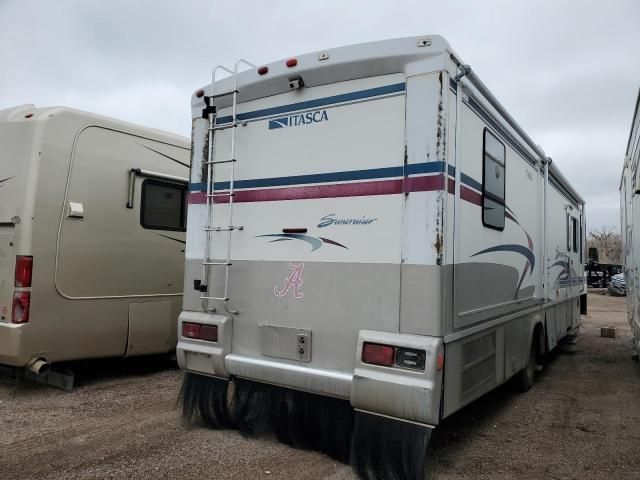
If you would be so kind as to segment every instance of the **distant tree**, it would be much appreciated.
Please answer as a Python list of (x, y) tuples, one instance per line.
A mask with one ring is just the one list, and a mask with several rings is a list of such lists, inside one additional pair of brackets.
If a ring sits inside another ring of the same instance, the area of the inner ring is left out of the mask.
[(599, 263), (622, 264), (622, 241), (621, 236), (613, 226), (602, 226), (604, 227), (591, 229), (589, 232), (589, 237), (587, 242), (587, 246), (597, 248), (599, 256)]

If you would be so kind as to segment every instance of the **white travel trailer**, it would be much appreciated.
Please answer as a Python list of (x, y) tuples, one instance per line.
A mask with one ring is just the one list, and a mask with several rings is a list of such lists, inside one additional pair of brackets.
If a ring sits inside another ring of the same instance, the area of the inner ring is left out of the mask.
[[(0, 363), (44, 373), (51, 362), (101, 357), (140, 355), (173, 351), (176, 343), (176, 325), (181, 306), (189, 158), (189, 142), (186, 138), (93, 114), (60, 107), (36, 108), (32, 104), (0, 111)], [(69, 377), (55, 378), (60, 385), (70, 387)]]
[(287, 444), (321, 449), (344, 461), (350, 460), (363, 478), (420, 478), (430, 429), (468, 403), (515, 376), (523, 389), (530, 387), (542, 357), (567, 336), (576, 335), (580, 321), (580, 297), (586, 293), (583, 277), (584, 202), (542, 150), (526, 135), (471, 70), (439, 35), (383, 41), (317, 52), (249, 69), (210, 84), (192, 96), (193, 141), (187, 236), (184, 306), (179, 322), (178, 362), (187, 372), (182, 394), (185, 418), (217, 427), (230, 426), (250, 432), (270, 428)]
[(622, 176), (620, 186), (621, 214), (621, 230), (624, 255), (624, 270), (626, 281), (627, 295), (628, 321), (633, 333), (633, 356), (637, 361), (640, 347), (640, 242), (636, 239), (640, 238), (640, 196), (640, 179), (638, 169), (640, 162), (640, 90), (637, 99), (624, 161)]

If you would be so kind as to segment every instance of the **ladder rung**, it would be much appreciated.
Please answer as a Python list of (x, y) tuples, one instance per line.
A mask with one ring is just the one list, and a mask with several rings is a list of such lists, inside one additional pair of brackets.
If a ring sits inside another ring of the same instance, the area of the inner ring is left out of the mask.
[(229, 225), (231, 226), (223, 227), (205, 227), (204, 231), (205, 231), (212, 232), (210, 231), (217, 232), (228, 231), (239, 230), (243, 230), (244, 227), (241, 225), (237, 226)]
[(232, 95), (235, 93), (239, 93), (239, 91), (237, 90), (233, 90), (225, 92), (219, 94), (215, 94), (209, 97), (210, 98), (214, 99), (223, 97), (227, 96)]
[(211, 266), (230, 266), (233, 264), (230, 262), (203, 262), (202, 265)]
[(227, 197), (235, 196), (235, 194), (234, 192), (231, 192), (227, 193), (209, 194), (204, 195), (208, 198)]
[(230, 300), (229, 298), (219, 297), (201, 296), (200, 299), (215, 300), (222, 301), (226, 302)]
[(210, 127), (209, 130), (216, 131), (221, 130), (225, 130), (231, 128), (237, 127), (238, 125), (238, 123), (237, 122), (233, 122), (233, 123), (226, 125), (214, 127)]
[(210, 161), (204, 162), (205, 165), (212, 165), (229, 163), (233, 163), (237, 161), (236, 159), (231, 159), (227, 160), (215, 161), (208, 162)]

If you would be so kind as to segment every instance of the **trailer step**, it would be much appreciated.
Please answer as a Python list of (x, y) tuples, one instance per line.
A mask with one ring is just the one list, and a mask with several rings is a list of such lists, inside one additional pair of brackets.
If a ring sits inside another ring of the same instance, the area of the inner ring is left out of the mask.
[(233, 163), (237, 161), (235, 158), (233, 158), (228, 160), (214, 161), (209, 161), (203, 163), (206, 165), (215, 165), (222, 164)]
[(212, 99), (216, 99), (239, 93), (237, 89), (236, 89), (220, 93), (209, 96), (208, 98)]

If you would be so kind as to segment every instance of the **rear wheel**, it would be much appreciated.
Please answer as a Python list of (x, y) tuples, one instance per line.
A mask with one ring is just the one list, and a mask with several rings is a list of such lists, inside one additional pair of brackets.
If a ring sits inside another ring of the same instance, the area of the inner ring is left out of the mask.
[(537, 356), (535, 338), (531, 345), (528, 361), (526, 365), (514, 378), (514, 385), (519, 392), (526, 392), (531, 388), (535, 380), (537, 368)]

